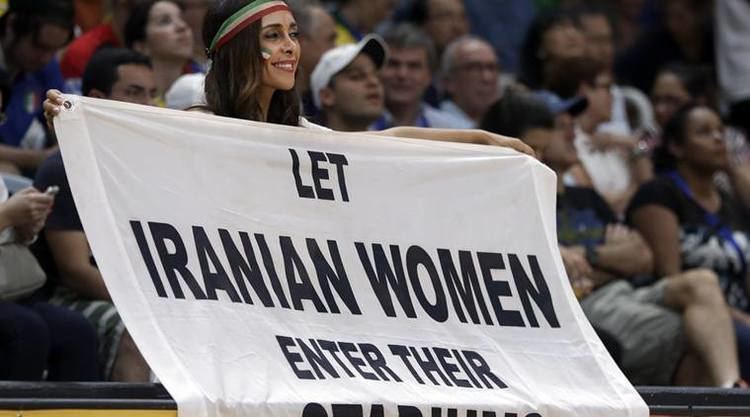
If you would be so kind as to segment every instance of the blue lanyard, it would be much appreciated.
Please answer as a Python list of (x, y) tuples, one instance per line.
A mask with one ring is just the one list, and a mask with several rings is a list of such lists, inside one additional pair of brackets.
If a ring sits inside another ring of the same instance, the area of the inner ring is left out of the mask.
[(709, 212), (698, 203), (684, 178), (676, 171), (672, 171), (667, 174), (682, 192), (687, 197), (698, 206), (703, 213), (705, 222), (711, 227), (715, 229), (722, 238), (729, 243), (736, 252), (740, 261), (741, 273), (741, 277), (745, 277), (747, 270), (747, 264), (743, 251), (735, 239), (730, 229), (725, 225), (721, 221), (717, 215)]

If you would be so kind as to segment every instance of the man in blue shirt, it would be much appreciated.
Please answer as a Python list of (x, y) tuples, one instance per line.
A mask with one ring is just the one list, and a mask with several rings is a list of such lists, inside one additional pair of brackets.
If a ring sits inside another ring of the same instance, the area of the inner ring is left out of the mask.
[(0, 18), (0, 71), (6, 81), (4, 91), (4, 110), (6, 117), (5, 123), (0, 126), (0, 171), (15, 173), (31, 173), (51, 153), (43, 116), (42, 103), (48, 89), (62, 89), (63, 80), (55, 54), (69, 42), (73, 35), (74, 11), (71, 0), (10, 0), (7, 13)]

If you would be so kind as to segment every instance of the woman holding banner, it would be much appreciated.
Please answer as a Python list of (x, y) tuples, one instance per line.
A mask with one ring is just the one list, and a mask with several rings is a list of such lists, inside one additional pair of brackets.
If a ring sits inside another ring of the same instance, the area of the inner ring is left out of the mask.
[[(205, 18), (203, 38), (207, 48), (210, 64), (205, 83), (207, 110), (217, 115), (257, 121), (305, 127), (317, 127), (300, 116), (299, 98), (295, 88), (295, 80), (300, 53), (296, 22), (286, 3), (279, 0), (229, 0), (213, 3)], [(397, 127), (382, 131), (369, 133), (383, 136), (402, 137), (469, 143), (477, 143), (507, 147), (533, 156), (533, 151), (521, 141), (480, 130), (461, 130)], [(53, 117), (59, 113), (64, 99), (58, 90), (50, 90), (44, 103), (45, 115), (51, 127)]]

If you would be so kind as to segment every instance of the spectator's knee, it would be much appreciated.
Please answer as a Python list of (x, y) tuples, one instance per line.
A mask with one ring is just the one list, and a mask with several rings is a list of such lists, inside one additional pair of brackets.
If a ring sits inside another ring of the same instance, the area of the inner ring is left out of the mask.
[(44, 319), (32, 310), (27, 308), (18, 308), (15, 315), (15, 320), (11, 328), (15, 334), (13, 339), (23, 341), (30, 346), (49, 346), (50, 340), (50, 331), (48, 326)]
[(683, 307), (695, 304), (725, 304), (717, 275), (713, 271), (706, 269), (693, 269), (685, 272), (679, 275), (672, 277), (673, 284), (671, 288), (673, 298), (676, 298)]
[(713, 271), (706, 269), (697, 269), (686, 272), (686, 276), (692, 297), (695, 301), (711, 299), (713, 301), (719, 301), (723, 302), (723, 294), (721, 290), (718, 277)]
[(47, 324), (42, 317), (29, 308), (15, 304), (7, 303), (0, 310), (0, 337), (8, 339), (13, 347), (12, 350), (27, 357), (34, 357), (45, 361), (49, 352), (50, 338), (50, 332)]
[(60, 348), (66, 350), (74, 350), (79, 351), (84, 350), (88, 353), (96, 354), (98, 346), (98, 337), (94, 328), (87, 320), (82, 317), (73, 317), (66, 321), (62, 327), (68, 336), (61, 340), (61, 344)]

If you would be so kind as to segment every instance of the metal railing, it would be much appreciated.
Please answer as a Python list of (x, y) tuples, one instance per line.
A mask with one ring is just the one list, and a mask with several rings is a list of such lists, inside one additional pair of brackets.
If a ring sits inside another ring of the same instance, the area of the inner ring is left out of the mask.
[(652, 415), (679, 416), (750, 416), (750, 389), (729, 389), (685, 387), (635, 387), (648, 405)]
[[(0, 410), (80, 409), (171, 410), (176, 410), (176, 404), (161, 384), (82, 383), (20, 382), (0, 382)], [(730, 389), (683, 387), (637, 387), (638, 391), (650, 408), (652, 415), (671, 416), (750, 416), (750, 389)]]

